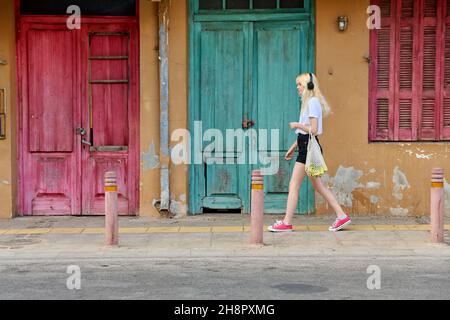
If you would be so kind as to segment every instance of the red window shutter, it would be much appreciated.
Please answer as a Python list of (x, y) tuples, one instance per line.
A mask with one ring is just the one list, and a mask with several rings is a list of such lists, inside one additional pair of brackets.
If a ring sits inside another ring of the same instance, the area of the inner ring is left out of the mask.
[(421, 140), (433, 140), (436, 136), (436, 121), (437, 117), (436, 108), (436, 75), (437, 71), (436, 66), (436, 52), (437, 54), (436, 45), (437, 43), (436, 38), (437, 34), (435, 25), (424, 26), (423, 37), (423, 68), (421, 108), (420, 117), (419, 136)]
[(447, 0), (444, 4), (446, 7), (444, 11), (444, 49), (443, 47), (444, 54), (442, 55), (443, 59), (443, 79), (441, 89), (442, 87), (442, 122), (441, 139), (450, 140), (450, 0)]
[(440, 140), (441, 103), (439, 85), (441, 83), (440, 76), (440, 67), (438, 61), (441, 61), (440, 56), (442, 49), (442, 40), (441, 42), (442, 32), (440, 26), (442, 22), (439, 16), (443, 12), (439, 9), (442, 2), (448, 0), (423, 0), (423, 12), (420, 29), (421, 47), (419, 51), (423, 56), (422, 67), (420, 71), (422, 76), (421, 87), (417, 89), (420, 93), (419, 129), (418, 136), (419, 140)]
[(371, 30), (371, 43), (370, 47), (372, 60), (370, 70), (370, 90), (369, 103), (370, 107), (369, 120), (370, 126), (369, 141), (387, 141), (393, 139), (393, 112), (391, 111), (394, 100), (394, 66), (395, 32), (394, 14), (395, 12), (395, 1), (387, 0), (376, 0), (371, 3), (379, 6), (381, 10), (382, 22), (381, 30)]
[(424, 17), (437, 17), (437, 12), (438, 4), (439, 0), (424, 0)]
[(372, 4), (380, 6), (382, 15), (382, 30), (371, 30), (371, 53), (372, 61), (370, 71), (370, 131), (369, 136), (371, 141), (430, 141), (443, 139), (450, 140), (450, 0), (373, 0)]
[(415, 42), (414, 33), (416, 26), (417, 14), (416, 16), (417, 7), (414, 6), (416, 1), (408, 0), (402, 0), (399, 4), (400, 15), (397, 20), (398, 40), (396, 44), (396, 75), (394, 109), (394, 140), (411, 141), (414, 137), (413, 132), (415, 116), (413, 108), (413, 77), (414, 55), (414, 46)]

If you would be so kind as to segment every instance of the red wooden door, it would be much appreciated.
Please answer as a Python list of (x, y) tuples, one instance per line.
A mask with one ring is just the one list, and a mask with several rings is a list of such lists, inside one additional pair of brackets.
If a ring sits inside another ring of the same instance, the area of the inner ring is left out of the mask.
[(119, 214), (131, 215), (136, 213), (138, 200), (138, 70), (138, 52), (136, 21), (128, 22), (121, 18), (100, 18), (87, 20), (80, 30), (67, 30), (65, 19), (35, 17), (22, 20), (19, 34), (18, 49), (19, 145), (19, 214), (24, 215), (61, 215), (104, 214), (103, 174), (111, 169), (117, 172), (119, 189)]
[(82, 122), (86, 132), (84, 139), (89, 141), (91, 145), (83, 143), (82, 152), (82, 169), (83, 173), (82, 192), (82, 208), (83, 214), (104, 214), (104, 204), (103, 179), (105, 171), (113, 170), (117, 173), (119, 210), (120, 214), (134, 213), (137, 209), (138, 183), (138, 130), (139, 126), (138, 115), (137, 86), (137, 32), (134, 24), (90, 24), (83, 32), (83, 69), (87, 71), (84, 92), (85, 99), (82, 108)]
[(27, 215), (72, 215), (80, 212), (80, 181), (79, 170), (80, 144), (74, 132), (79, 112), (79, 97), (76, 87), (78, 80), (78, 64), (76, 33), (69, 31), (65, 25), (48, 25), (33, 23), (35, 24), (23, 24), (20, 31), (19, 52), (19, 73), (20, 107), (19, 120), (20, 142), (20, 213)]

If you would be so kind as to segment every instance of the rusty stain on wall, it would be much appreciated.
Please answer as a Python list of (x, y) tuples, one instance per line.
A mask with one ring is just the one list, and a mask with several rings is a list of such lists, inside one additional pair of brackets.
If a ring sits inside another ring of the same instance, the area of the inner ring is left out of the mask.
[(142, 152), (141, 157), (143, 168), (145, 170), (150, 170), (159, 168), (160, 163), (158, 155), (156, 154), (154, 142), (150, 143), (150, 144), (147, 152)]
[(188, 207), (186, 201), (186, 196), (187, 195), (183, 194), (180, 195), (178, 200), (176, 200), (176, 196), (173, 194), (171, 195), (170, 208), (170, 213), (175, 214), (175, 218), (181, 217), (187, 215)]
[(430, 160), (432, 158), (433, 154), (417, 154), (416, 152), (416, 158), (419, 159), (425, 159)]
[(409, 210), (404, 208), (402, 208), (399, 206), (395, 207), (397, 208), (390, 208), (390, 213), (394, 216), (407, 216), (409, 212)]
[(368, 189), (379, 189), (381, 185), (380, 183), (376, 182), (367, 182), (366, 187)]
[(354, 204), (353, 203), (354, 208), (358, 211), (361, 206), (365, 208), (369, 211), (372, 211), (372, 202), (370, 201), (370, 197), (367, 196), (363, 191), (355, 190), (354, 190), (352, 194), (354, 199), (356, 200)]
[(403, 194), (402, 192), (406, 189), (410, 188), (410, 186), (407, 179), (405, 174), (396, 166), (394, 169), (393, 176), (393, 180), (394, 186), (392, 194), (397, 200), (402, 200), (403, 198)]
[(379, 199), (379, 197), (374, 195), (371, 195), (370, 197), (370, 201), (373, 205), (374, 204), (378, 203)]
[(339, 204), (343, 205), (347, 207), (352, 207), (353, 203), (353, 197), (352, 192), (357, 188), (364, 188), (364, 186), (357, 181), (363, 176), (363, 172), (361, 170), (357, 170), (352, 167), (346, 168), (340, 165), (337, 171), (335, 177), (331, 178), (330, 179), (334, 193)]

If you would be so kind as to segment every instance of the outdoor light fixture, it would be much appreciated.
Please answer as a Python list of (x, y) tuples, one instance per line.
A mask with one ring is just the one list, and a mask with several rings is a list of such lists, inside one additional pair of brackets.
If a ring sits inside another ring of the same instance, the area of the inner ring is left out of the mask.
[(347, 29), (348, 25), (348, 17), (346, 16), (339, 16), (338, 19), (338, 25), (339, 31), (343, 32), (344, 31)]

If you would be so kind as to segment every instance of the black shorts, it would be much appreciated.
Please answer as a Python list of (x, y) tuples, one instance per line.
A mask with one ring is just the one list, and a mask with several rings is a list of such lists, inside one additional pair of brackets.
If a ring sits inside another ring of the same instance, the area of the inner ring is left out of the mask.
[[(309, 134), (303, 134), (299, 133), (297, 138), (298, 154), (296, 161), (297, 162), (305, 164), (306, 162), (307, 153), (307, 149), (309, 141)], [(318, 136), (315, 136), (316, 139), (319, 144), (322, 153), (323, 155), (323, 150), (320, 144)]]

